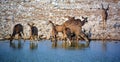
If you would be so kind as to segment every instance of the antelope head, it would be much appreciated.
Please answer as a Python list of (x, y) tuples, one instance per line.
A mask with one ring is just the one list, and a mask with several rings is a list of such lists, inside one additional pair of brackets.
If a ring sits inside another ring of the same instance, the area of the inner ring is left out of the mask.
[(105, 11), (109, 10), (109, 5), (108, 3), (107, 8), (104, 8), (103, 4), (101, 4), (103, 10)]
[(88, 22), (88, 19), (87, 21), (88, 17), (83, 17), (82, 15), (82, 18), (84, 22)]

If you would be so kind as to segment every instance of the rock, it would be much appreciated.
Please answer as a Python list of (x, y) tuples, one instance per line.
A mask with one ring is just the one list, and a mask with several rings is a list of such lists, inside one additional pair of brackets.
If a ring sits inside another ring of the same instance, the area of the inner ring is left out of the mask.
[[(120, 33), (119, 34), (120, 29), (117, 29), (117, 26), (119, 26), (120, 22), (119, 23), (120, 17), (120, 1), (118, 0), (105, 0), (104, 2), (100, 0), (66, 0), (62, 1), (64, 0), (55, 1), (55, 0), (21, 0), (18, 1), (14, 0), (5, 0), (7, 1), (1, 0), (0, 7), (0, 28), (1, 32), (0, 33), (0, 38), (1, 38), (7, 34), (11, 34), (13, 29), (13, 26), (18, 23), (21, 23), (24, 27), (24, 31), (26, 35), (26, 37), (29, 37), (30, 33), (30, 29), (27, 23), (31, 22), (35, 23), (35, 26), (38, 27), (39, 33), (39, 35), (43, 35), (44, 38), (49, 38), (48, 34), (51, 32), (51, 27), (48, 25), (47, 24), (48, 20), (51, 20), (56, 24), (60, 25), (64, 23), (68, 19), (67, 16), (75, 16), (76, 18), (80, 18), (82, 16), (87, 16), (88, 18), (88, 23), (85, 24), (82, 28), (86, 30), (87, 32), (85, 33), (89, 33), (89, 30), (92, 35), (91, 38), (101, 39), (99, 38), (102, 36), (98, 36), (103, 32), (104, 32), (102, 29), (102, 24), (101, 12), (99, 8), (101, 8), (101, 4), (102, 2), (106, 9), (106, 7), (109, 3), (110, 7), (108, 11), (109, 16), (108, 17), (107, 24), (107, 28), (108, 30), (104, 31), (106, 32), (112, 33), (111, 35), (111, 37), (117, 39), (113, 36), (117, 36), (119, 37)], [(118, 23), (116, 26), (113, 24)], [(109, 33), (106, 33), (106, 34), (107, 35)], [(115, 35), (112, 36), (112, 34), (113, 34)], [(115, 26), (116, 28), (116, 29), (114, 28)]]
[(7, 35), (3, 38), (6, 39), (10, 39), (11, 37), (11, 35)]

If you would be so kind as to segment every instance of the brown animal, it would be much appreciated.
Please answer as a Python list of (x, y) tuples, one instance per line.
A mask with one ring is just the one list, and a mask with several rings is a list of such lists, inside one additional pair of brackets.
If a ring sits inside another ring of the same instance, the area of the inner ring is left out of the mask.
[[(48, 22), (52, 24), (52, 37), (55, 37), (53, 38), (57, 37), (59, 31), (60, 32), (63, 34), (63, 38), (61, 38), (65, 40), (65, 36), (66, 37), (64, 33), (65, 32), (64, 28), (65, 30), (65, 26), (63, 25), (56, 25), (51, 21)], [(74, 17), (69, 17), (68, 15), (68, 21), (66, 21), (67, 22), (70, 24), (72, 23), (70, 22), (69, 21), (74, 20)]]
[(48, 24), (51, 24), (52, 26), (52, 31), (51, 32), (52, 36), (52, 40), (55, 39), (53, 40), (57, 41), (57, 36), (58, 32), (56, 30), (54, 23), (51, 21), (50, 20)]
[[(58, 32), (61, 32), (64, 35), (62, 36), (63, 38), (61, 39), (66, 40), (66, 34), (68, 31), (67, 31), (69, 29), (65, 28), (65, 26), (64, 25), (56, 25), (54, 26), (57, 32), (58, 35)], [(68, 16), (68, 21), (66, 21), (68, 23), (71, 24), (72, 22), (75, 19), (75, 17), (70, 17), (70, 16)], [(64, 32), (65, 32), (65, 35)], [(67, 30), (66, 29), (67, 29)], [(68, 36), (67, 36), (68, 37)]]
[(65, 33), (67, 37), (70, 41), (73, 41), (75, 37), (75, 34), (70, 32), (72, 31), (68, 28), (65, 28)]
[(37, 39), (38, 41), (38, 28), (36, 26), (32, 26), (34, 25), (34, 23), (30, 24), (28, 22), (28, 26), (29, 25), (31, 29), (30, 36), (30, 40), (36, 40)]
[(11, 43), (16, 34), (18, 34), (18, 38), (22, 38), (22, 33), (24, 36), (23, 30), (23, 26), (20, 24), (16, 24), (13, 29), (13, 32), (10, 39), (10, 41)]
[(105, 7), (104, 9), (103, 4), (101, 4), (102, 8), (101, 13), (102, 11), (102, 19), (103, 25), (103, 29), (106, 29), (106, 23), (108, 16), (108, 12), (107, 12), (109, 9), (109, 4), (106, 9)]
[(60, 32), (64, 35), (62, 36), (63, 38), (61, 39), (64, 39), (65, 35), (63, 34), (64, 32), (64, 28), (66, 28), (62, 25), (55, 25), (55, 29), (56, 29), (58, 35), (58, 32)]
[(63, 23), (63, 26), (68, 26), (74, 23), (75, 19), (75, 17), (68, 17), (68, 20)]
[[(82, 31), (82, 23), (80, 21), (76, 21), (73, 17), (67, 21), (63, 24), (65, 27), (70, 29), (72, 34), (73, 33), (74, 33), (76, 37), (77, 43), (78, 41), (78, 37), (80, 36), (86, 40), (87, 41), (89, 41), (86, 36)], [(84, 21), (88, 20), (86, 19), (88, 18), (84, 18)], [(77, 23), (79, 24), (76, 24)], [(65, 35), (65, 32), (64, 33)], [(67, 36), (66, 35), (66, 37), (67, 37)]]
[[(75, 24), (80, 24), (80, 26), (84, 26), (85, 23), (89, 21), (87, 19), (89, 18), (85, 17), (82, 16), (82, 19), (84, 19), (82, 22), (80, 19), (76, 19), (75, 22)], [(76, 21), (77, 21), (77, 22), (76, 23)]]
[[(74, 24), (77, 25), (79, 24), (80, 27), (83, 26), (87, 21), (88, 23), (87, 18), (88, 17), (84, 17), (82, 16), (83, 21), (82, 21), (79, 19), (75, 19)], [(65, 32), (68, 32), (66, 34), (69, 39), (71, 40), (75, 39), (75, 34), (70, 32), (71, 30), (68, 28), (67, 27)]]
[[(63, 39), (66, 40), (66, 38), (68, 37), (67, 34), (68, 36), (67, 31), (68, 30), (71, 30), (67, 28), (69, 28), (70, 27), (67, 27), (74, 23), (75, 19), (75, 17), (72, 17), (68, 16), (68, 20), (63, 23), (62, 26), (64, 27), (63, 31), (63, 35), (64, 35)], [(67, 29), (67, 30), (66, 30), (66, 29)]]

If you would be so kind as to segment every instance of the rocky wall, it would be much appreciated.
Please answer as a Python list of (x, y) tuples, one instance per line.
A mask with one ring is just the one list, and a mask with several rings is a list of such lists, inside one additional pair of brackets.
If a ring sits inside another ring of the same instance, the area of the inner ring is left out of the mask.
[[(48, 20), (52, 20), (55, 24), (59, 24), (60, 25), (66, 21), (67, 20), (66, 16), (75, 16), (75, 18), (81, 18), (81, 16), (88, 17), (88, 23), (87, 23), (82, 27), (86, 34), (89, 35), (89, 38), (94, 39), (99, 39), (103, 38), (112, 39), (120, 39), (120, 1), (118, 0), (83, 0), (48, 0), (50, 1), (44, 0), (9, 0), (0, 0), (0, 37), (1, 39), (12, 33), (13, 27), (16, 24), (21, 23), (24, 27), (24, 32), (26, 37), (29, 37), (30, 28), (29, 27), (27, 24), (27, 23), (31, 22), (35, 23), (35, 26), (37, 26), (39, 31), (39, 35), (45, 35), (43, 36), (49, 38), (50, 33), (51, 29), (50, 25), (47, 25)], [(108, 15), (107, 25), (107, 29), (105, 30), (102, 29), (102, 25), (101, 10), (101, 4), (103, 4), (103, 5), (106, 9), (108, 4), (109, 6)]]

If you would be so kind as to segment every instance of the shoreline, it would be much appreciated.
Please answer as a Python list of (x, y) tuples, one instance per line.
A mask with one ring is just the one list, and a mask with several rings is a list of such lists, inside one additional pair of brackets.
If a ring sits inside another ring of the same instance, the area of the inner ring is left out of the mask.
[[(100, 41), (120, 41), (120, 39), (89, 39), (90, 41), (97, 41), (97, 40), (100, 40)], [(39, 39), (38, 41), (40, 41), (40, 40), (50, 40), (50, 39), (45, 39), (43, 38), (43, 39)], [(9, 40), (9, 39), (0, 39), (0, 41)], [(25, 40), (30, 40), (30, 39), (25, 39)], [(14, 40), (18, 40), (18, 39), (14, 39)], [(62, 40), (58, 40), (58, 41), (62, 41)], [(83, 41), (83, 40), (79, 40), (79, 41)], [(23, 39), (24, 40), (24, 39)], [(85, 41), (85, 40), (84, 41)]]

